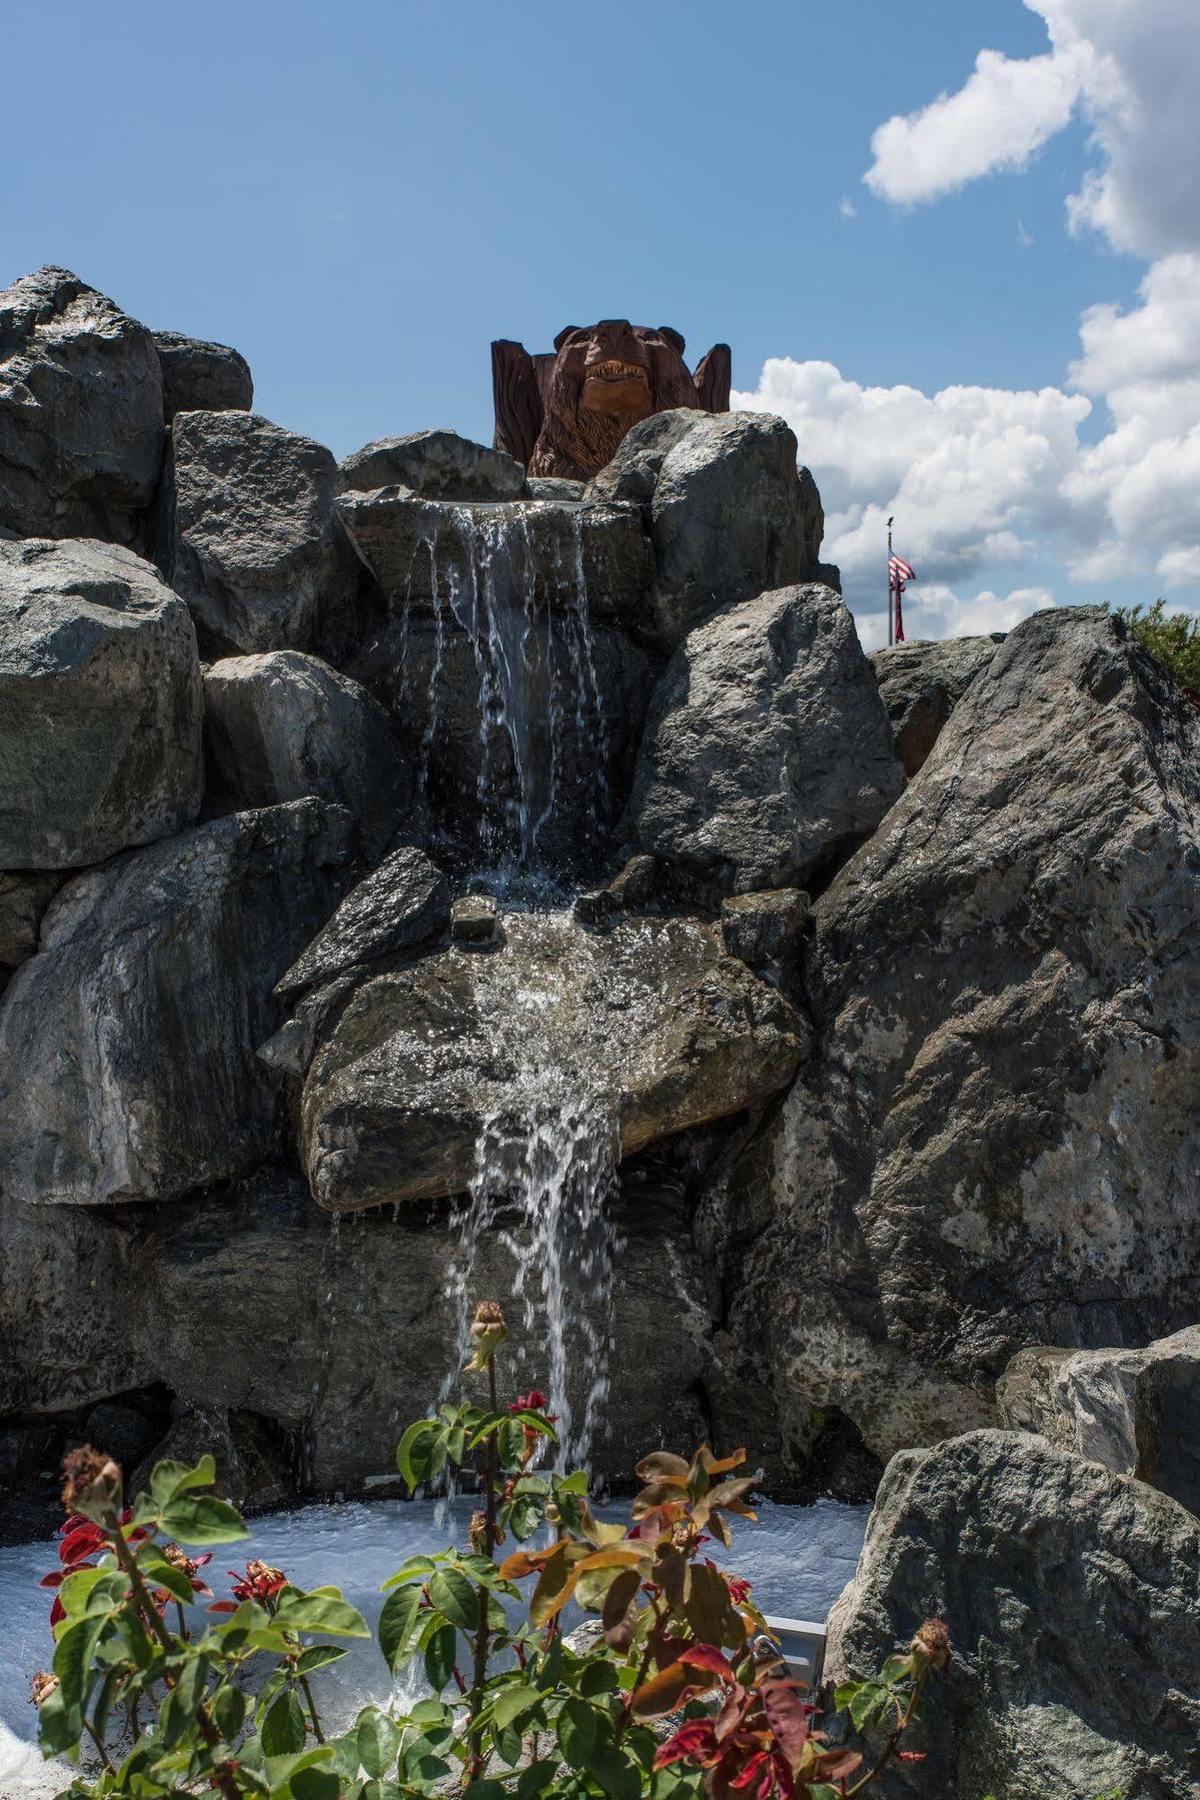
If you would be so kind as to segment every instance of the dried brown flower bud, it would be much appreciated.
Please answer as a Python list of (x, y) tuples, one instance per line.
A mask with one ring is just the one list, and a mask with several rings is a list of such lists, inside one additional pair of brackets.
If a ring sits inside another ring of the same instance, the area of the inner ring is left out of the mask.
[(109, 1457), (88, 1444), (69, 1451), (62, 1463), (63, 1486), (61, 1492), (62, 1503), (66, 1514), (79, 1513), (98, 1523), (106, 1512), (119, 1509), (122, 1497), (123, 1482), (120, 1467)]
[(52, 1694), (57, 1690), (60, 1684), (58, 1675), (44, 1671), (38, 1671), (33, 1676), (31, 1685), (30, 1702), (35, 1705), (39, 1706)]
[(951, 1642), (949, 1628), (944, 1619), (928, 1619), (921, 1625), (910, 1646), (910, 1651), (919, 1665), (923, 1664), (943, 1672), (949, 1667), (951, 1659)]
[(508, 1334), (502, 1310), (498, 1302), (485, 1299), (477, 1304), (469, 1334), (475, 1352), (467, 1366), (469, 1371), (480, 1372), (487, 1368), (494, 1352)]
[(196, 1561), (188, 1557), (178, 1544), (171, 1542), (163, 1545), (162, 1552), (164, 1559), (191, 1579), (196, 1576), (201, 1565)]
[(477, 1554), (486, 1554), (486, 1535), (487, 1521), (485, 1512), (477, 1509), (472, 1515), (469, 1528), (469, 1541), (472, 1551)]

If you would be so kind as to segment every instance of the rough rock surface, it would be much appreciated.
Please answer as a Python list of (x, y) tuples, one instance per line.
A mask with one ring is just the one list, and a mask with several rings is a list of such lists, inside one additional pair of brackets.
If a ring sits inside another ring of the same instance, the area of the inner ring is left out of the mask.
[(449, 430), (436, 429), (376, 440), (346, 458), (340, 466), (346, 489), (365, 491), (398, 485), (424, 498), (451, 501), (506, 501), (520, 498), (526, 481), (523, 465), (506, 453), (474, 443)]
[(198, 411), (178, 414), (172, 422), (168, 457), (155, 520), (156, 553), (167, 578), (190, 605), (205, 651), (230, 654), (310, 646), (326, 613), (335, 615), (354, 598), (358, 578), (355, 560), (338, 527), (333, 504), (342, 480), (331, 451), (258, 415), (239, 411)]
[(726, 893), (802, 883), (872, 830), (903, 788), (903, 774), (893, 752), (890, 728), (851, 617), (840, 597), (828, 588), (811, 585), (774, 590), (727, 607), (688, 634), (659, 682), (642, 742), (629, 809), (630, 834), (640, 850), (677, 864)]
[(354, 819), (370, 856), (380, 856), (396, 833), (412, 799), (412, 773), (386, 710), (352, 679), (333, 670), (318, 657), (295, 651), (275, 651), (253, 656), (222, 659), (209, 668), (204, 675), (205, 739), (210, 785), (237, 810), (264, 807), (312, 795), (346, 808)]
[(14, 969), (36, 951), (41, 918), (65, 877), (50, 870), (0, 874), (0, 968)]
[(671, 648), (700, 620), (734, 601), (810, 578), (818, 561), (824, 517), (815, 483), (807, 468), (796, 469), (796, 437), (782, 419), (766, 414), (674, 411), (648, 419), (631, 430), (611, 464), (590, 483), (586, 493), (594, 500), (640, 502), (647, 512), (658, 569), (653, 599), (628, 618), (631, 627), (659, 646)]
[(1004, 633), (935, 641), (916, 640), (878, 650), (871, 657), (882, 698), (895, 733), (896, 750), (910, 778), (920, 770), (953, 708), (979, 670), (990, 661)]
[(150, 505), (162, 462), (163, 393), (159, 362), (150, 332), (68, 270), (47, 266), (0, 292), (0, 525), (25, 536), (86, 536), (128, 543), (135, 535), (139, 514)]
[(805, 1048), (804, 1028), (789, 1004), (722, 951), (718, 930), (684, 919), (626, 921), (604, 936), (586, 932), (566, 914), (504, 914), (496, 947), (457, 946), (361, 985), (312, 1060), (302, 1101), (301, 1148), (314, 1197), (337, 1211), (457, 1193), (469, 1186), (480, 1132), (489, 1118), (530, 1121), (584, 1111), (614, 1136), (623, 1155), (685, 1128), (735, 1113), (787, 1084)]
[(337, 903), (348, 853), (349, 821), (343, 813), (311, 800), (221, 819), (77, 877), (61, 892), (43, 921), (40, 951), (13, 976), (0, 1007), (0, 1189), (21, 1201), (91, 1205), (136, 1200), (164, 1200), (242, 1172), (276, 1153), (279, 1139), (274, 1079), (253, 1053), (280, 1022), (272, 987)]
[(811, 913), (809, 897), (794, 887), (753, 892), (726, 898), (722, 904), (720, 920), (725, 948), (757, 971), (776, 966), (793, 967), (798, 960), (801, 941)]
[(164, 419), (168, 425), (178, 413), (197, 411), (250, 410), (253, 402), (253, 381), (248, 364), (238, 351), (228, 346), (201, 340), (173, 331), (156, 331), (152, 334), (162, 373)]
[(1101, 610), (1062, 610), (1036, 615), (1014, 630), (960, 701), (921, 773), (817, 903), (809, 992), (821, 1043), (811, 1068), (705, 1203), (706, 1228), (729, 1245), (724, 1275), (735, 1336), (758, 1344), (763, 1372), (794, 1400), (845, 1411), (879, 1456), (994, 1420), (994, 1381), (1025, 1344), (1136, 1345), (1200, 1317), (1200, 1119), (1194, 1105), (1200, 1059), (1195, 959), (1200, 946), (1200, 723), (1154, 664)]
[[(216, 1463), (216, 1491), (244, 1512), (284, 1506), (294, 1499), (295, 1483), (290, 1454), (281, 1433), (256, 1414), (207, 1405), (189, 1406), (184, 1402), (166, 1434), (137, 1468), (126, 1462), (126, 1492), (135, 1493), (149, 1487), (153, 1465), (166, 1457), (193, 1468), (204, 1454), (212, 1454)], [(108, 1445), (108, 1439), (97, 1435), (91, 1441)], [(246, 1355), (254, 1353), (248, 1343)]]
[(1156, 1487), (1200, 1515), (1200, 1326), (1193, 1326), (1137, 1350), (1066, 1351), (1038, 1346), (1018, 1353), (998, 1385), (997, 1397), (1002, 1422), (1015, 1429), (1037, 1432), (1057, 1445)]
[(922, 1800), (977, 1800), (985, 1794), (1053, 1800), (1094, 1800), (1098, 1794), (1192, 1800), (1200, 1781), (1200, 1522), (1164, 1496), (1028, 1436), (985, 1431), (895, 1457), (885, 1473), (855, 1576), (831, 1614), (826, 1670), (837, 1679), (874, 1674), (927, 1616), (941, 1616), (950, 1626), (954, 1661), (946, 1678), (936, 1679), (913, 1743), (929, 1760), (894, 1770), (881, 1787), (884, 1796), (916, 1795)]
[(409, 949), (445, 929), (450, 917), (450, 884), (441, 870), (416, 846), (404, 846), (392, 853), (373, 872), (349, 891), (326, 925), (277, 984), (276, 993), (285, 997), (330, 981), (383, 956)]
[(189, 825), (199, 809), (203, 788), (200, 675), (195, 636), (186, 608), (148, 563), (124, 548), (91, 540), (0, 540), (0, 869), (65, 869), (94, 863), (128, 846), (147, 843)]
[[(0, 1195), (0, 1251), (13, 1278), (0, 1285), (0, 1411), (63, 1410), (154, 1380), (166, 1383), (181, 1407), (213, 1409), (291, 1443), (304, 1490), (328, 1493), (395, 1470), (394, 1449), (405, 1424), (424, 1413), (451, 1365), (456, 1323), (445, 1285), (461, 1236), (441, 1208), (378, 1212), (334, 1220), (314, 1206), (302, 1180), (270, 1170), (237, 1187), (153, 1209), (28, 1209)], [(630, 1482), (634, 1461), (651, 1445), (696, 1445), (706, 1432), (698, 1393), (710, 1359), (703, 1277), (689, 1238), (686, 1205), (665, 1191), (639, 1190), (635, 1201), (616, 1196), (613, 1219), (623, 1238), (614, 1290), (616, 1342), (606, 1416), (611, 1422), (592, 1459), (597, 1474)], [(527, 1387), (546, 1380), (546, 1348), (541, 1329), (526, 1336), (519, 1307), (513, 1306), (509, 1353)], [(478, 1291), (509, 1295), (515, 1274), (510, 1252), (499, 1229), (480, 1244)], [(576, 1355), (570, 1385), (578, 1418), (594, 1369)]]

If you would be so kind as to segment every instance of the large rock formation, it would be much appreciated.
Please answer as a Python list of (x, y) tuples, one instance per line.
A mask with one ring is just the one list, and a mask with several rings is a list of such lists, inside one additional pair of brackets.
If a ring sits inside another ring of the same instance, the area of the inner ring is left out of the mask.
[(168, 424), (181, 412), (234, 410), (249, 411), (253, 402), (253, 383), (249, 366), (240, 353), (228, 346), (200, 340), (173, 331), (154, 331), (153, 336), (162, 374), (164, 420)]
[(730, 1115), (787, 1085), (805, 1048), (806, 1030), (788, 1003), (723, 951), (717, 929), (682, 919), (626, 921), (602, 937), (585, 932), (567, 914), (505, 914), (498, 945), (477, 950), (457, 945), (360, 986), (314, 1055), (303, 1092), (301, 1146), (313, 1195), (334, 1211), (450, 1194), (466, 1189), (476, 1168), (476, 1146), (491, 1123), (501, 1118), (533, 1132), (542, 1121), (579, 1119), (581, 1129), (611, 1133), (623, 1155), (691, 1126)]
[(333, 505), (342, 480), (329, 450), (256, 414), (238, 411), (179, 412), (171, 424), (169, 453), (154, 523), (157, 555), (168, 579), (189, 604), (206, 651), (233, 654), (310, 646), (325, 615), (334, 615), (353, 599), (357, 582), (355, 559), (339, 531)]
[(851, 617), (840, 597), (828, 588), (814, 585), (770, 591), (727, 607), (688, 634), (659, 683), (644, 734), (630, 802), (629, 830), (639, 849), (665, 859), (725, 893), (803, 883), (872, 831), (902, 788), (903, 776), (892, 749), (891, 731)]
[(47, 266), (0, 292), (0, 526), (26, 536), (80, 536), (131, 542), (137, 533), (140, 514), (150, 505), (162, 462), (163, 395), (159, 361), (151, 333), (68, 270)]
[(17, 1200), (85, 1205), (169, 1199), (251, 1169), (281, 1147), (275, 1080), (254, 1052), (280, 1022), (272, 987), (337, 903), (348, 853), (347, 815), (310, 799), (219, 820), (78, 877), (59, 894), (43, 922), (40, 951), (17, 970), (0, 1008), (0, 1189)]
[(915, 640), (878, 650), (871, 658), (882, 698), (893, 727), (898, 754), (909, 777), (915, 775), (923, 765), (951, 711), (975, 676), (991, 659), (1004, 634), (933, 641)]
[(1200, 1783), (1200, 1522), (1167, 1497), (1032, 1438), (985, 1430), (894, 1458), (881, 1486), (856, 1575), (832, 1611), (825, 1671), (835, 1678), (872, 1676), (927, 1616), (941, 1616), (949, 1625), (953, 1649), (952, 1669), (933, 1683), (912, 1745), (925, 1751), (926, 1762), (895, 1765), (880, 1787), (885, 1800), (978, 1800), (985, 1794), (1055, 1800), (1094, 1800), (1100, 1793), (1192, 1800)]
[(276, 985), (276, 992), (285, 997), (325, 984), (379, 959), (412, 948), (442, 931), (449, 921), (451, 893), (447, 878), (418, 847), (409, 845), (396, 850), (347, 894), (330, 919)]
[(1036, 1347), (1018, 1353), (1000, 1381), (997, 1395), (1002, 1421), (1013, 1428), (1039, 1433), (1058, 1446), (1157, 1487), (1200, 1516), (1200, 1326), (1193, 1326), (1139, 1349), (1078, 1351)]
[(64, 869), (97, 862), (117, 851), (180, 831), (197, 816), (203, 789), (200, 675), (195, 636), (186, 608), (141, 558), (124, 548), (87, 540), (34, 540), (0, 541), (0, 870)]
[(588, 485), (591, 499), (637, 501), (645, 508), (656, 558), (657, 580), (639, 622), (641, 634), (661, 646), (672, 648), (700, 620), (729, 603), (815, 576), (823, 532), (823, 511), (810, 471), (797, 468), (796, 436), (780, 417), (742, 412), (721, 416), (675, 411), (646, 420), (631, 431), (611, 464)]
[(371, 856), (382, 854), (404, 818), (412, 797), (412, 772), (385, 709), (350, 678), (335, 671), (317, 657), (291, 650), (220, 660), (204, 673), (205, 741), (211, 786), (237, 810), (260, 808), (312, 795), (348, 809)]
[(787, 1407), (840, 1408), (880, 1456), (994, 1419), (993, 1384), (1014, 1351), (1031, 1342), (1081, 1346), (1133, 1344), (1192, 1322), (1200, 1311), (1200, 1125), (1194, 1107), (1200, 1027), (1192, 970), (1200, 926), (1200, 723), (1157, 667), (1104, 611), (1040, 613), (1016, 629), (966, 691), (919, 776), (819, 901), (809, 985), (821, 1037), (818, 1057), (759, 1136), (716, 1186), (704, 1213), (709, 1242), (727, 1244), (726, 1287), (735, 1332), (760, 1346), (761, 1366)]

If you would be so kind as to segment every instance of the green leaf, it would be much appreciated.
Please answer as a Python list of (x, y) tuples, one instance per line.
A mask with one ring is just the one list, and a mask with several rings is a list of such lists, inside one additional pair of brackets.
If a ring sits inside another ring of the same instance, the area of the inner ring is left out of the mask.
[(56, 1643), (52, 1664), (53, 1672), (58, 1676), (64, 1703), (69, 1710), (76, 1710), (82, 1706), (91, 1683), (93, 1650), (105, 1623), (102, 1618), (85, 1617), (68, 1625)]
[(435, 1629), (425, 1648), (425, 1668), (428, 1681), (434, 1691), (440, 1693), (453, 1678), (457, 1649), (457, 1634), (454, 1626), (447, 1621)]
[(400, 1726), (377, 1708), (367, 1708), (360, 1714), (358, 1722), (358, 1752), (360, 1763), (369, 1776), (381, 1778), (395, 1761), (400, 1747), (402, 1732)]
[(38, 1734), (43, 1753), (47, 1755), (62, 1754), (75, 1749), (82, 1729), (80, 1704), (69, 1705), (60, 1686), (41, 1703), (38, 1710)]
[(641, 1800), (642, 1774), (637, 1760), (626, 1751), (609, 1745), (599, 1745), (593, 1753), (592, 1764), (588, 1772), (599, 1783), (610, 1800)]
[(307, 1728), (304, 1714), (297, 1696), (290, 1688), (278, 1695), (268, 1708), (262, 1722), (261, 1739), (264, 1752), (268, 1757), (293, 1754), (303, 1750), (307, 1739)]
[(425, 1623), (421, 1613), (421, 1591), (416, 1585), (395, 1589), (389, 1596), (382, 1609), (377, 1630), (380, 1648), (393, 1674), (398, 1674), (412, 1657)]
[(461, 1569), (452, 1566), (438, 1570), (429, 1583), (430, 1599), (446, 1619), (462, 1630), (471, 1632), (477, 1629), (479, 1624), (478, 1596), (470, 1581)]
[(289, 1784), (294, 1800), (338, 1800), (342, 1792), (341, 1782), (336, 1772), (327, 1768), (310, 1766), (294, 1772), (290, 1779)]
[(578, 1686), (581, 1694), (588, 1697), (596, 1697), (616, 1693), (619, 1687), (619, 1675), (614, 1663), (602, 1657), (592, 1657), (578, 1676)]
[(600, 1735), (600, 1717), (596, 1710), (581, 1699), (572, 1697), (566, 1701), (557, 1721), (557, 1737), (565, 1760), (573, 1768), (582, 1772), (586, 1771)]
[(527, 1541), (538, 1529), (542, 1520), (544, 1503), (535, 1495), (523, 1495), (515, 1498), (508, 1510), (508, 1524), (515, 1539), (519, 1542)]
[(530, 1764), (520, 1772), (516, 1788), (517, 1800), (537, 1800), (553, 1791), (555, 1778), (560, 1766), (557, 1760), (544, 1759)]
[(473, 1781), (466, 1790), (463, 1800), (508, 1800), (508, 1790), (501, 1781), (489, 1778)]
[(349, 1653), (348, 1647), (331, 1645), (314, 1645), (303, 1651), (297, 1659), (295, 1666), (297, 1673), (306, 1675), (334, 1663)]
[(361, 1638), (370, 1637), (370, 1630), (360, 1612), (339, 1596), (314, 1592), (306, 1594), (284, 1593), (277, 1606), (273, 1621), (279, 1628), (293, 1632), (329, 1632), (336, 1636)]
[(862, 1730), (867, 1723), (885, 1709), (889, 1702), (888, 1690), (876, 1681), (845, 1684), (836, 1690), (835, 1703), (838, 1710), (847, 1710), (856, 1729)]
[(523, 1740), (521, 1732), (514, 1727), (510, 1727), (494, 1734), (494, 1739), (496, 1750), (501, 1759), (511, 1767), (515, 1767), (520, 1760), (523, 1750)]
[(238, 1511), (227, 1503), (214, 1497), (185, 1494), (180, 1495), (164, 1508), (162, 1514), (162, 1528), (170, 1536), (185, 1545), (223, 1544), (247, 1538), (250, 1534)]
[(536, 1707), (544, 1696), (539, 1690), (522, 1683), (502, 1688), (491, 1705), (490, 1715), (493, 1728), (501, 1732)]
[(169, 1562), (155, 1546), (148, 1546), (138, 1557), (139, 1568), (147, 1582), (154, 1587), (162, 1588), (183, 1604), (191, 1604), (194, 1598), (191, 1581), (185, 1572)]
[(434, 1572), (438, 1565), (438, 1559), (430, 1556), (416, 1556), (409, 1559), (391, 1576), (382, 1585), (381, 1591), (385, 1592), (397, 1586), (407, 1584), (416, 1576), (424, 1577)]
[(224, 1740), (230, 1743), (235, 1741), (244, 1724), (248, 1705), (248, 1697), (242, 1689), (232, 1686), (222, 1686), (212, 1697), (210, 1707), (214, 1720)]
[(434, 1474), (438, 1448), (442, 1447), (444, 1460), (444, 1427), (434, 1420), (425, 1419), (414, 1422), (405, 1432), (397, 1449), (397, 1467), (412, 1493)]
[(205, 1454), (194, 1468), (183, 1462), (165, 1459), (157, 1463), (152, 1471), (150, 1479), (151, 1495), (158, 1508), (163, 1509), (178, 1495), (190, 1489), (212, 1486), (216, 1479), (216, 1466), (212, 1455)]

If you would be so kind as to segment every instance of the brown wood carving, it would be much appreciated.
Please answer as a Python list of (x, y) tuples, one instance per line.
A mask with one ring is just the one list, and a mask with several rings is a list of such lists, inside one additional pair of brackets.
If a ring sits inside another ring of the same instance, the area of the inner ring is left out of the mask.
[(587, 328), (567, 327), (555, 340), (554, 352), (530, 356), (519, 343), (501, 339), (491, 344), (496, 422), (495, 445), (525, 462), (530, 474), (586, 480), (609, 462), (632, 424), (654, 413), (679, 406), (727, 412), (730, 399), (731, 359), (728, 345), (714, 345), (691, 375), (683, 359), (684, 339), (670, 327), (635, 327), (625, 320), (605, 320)]

